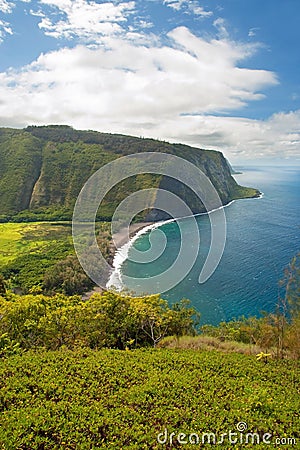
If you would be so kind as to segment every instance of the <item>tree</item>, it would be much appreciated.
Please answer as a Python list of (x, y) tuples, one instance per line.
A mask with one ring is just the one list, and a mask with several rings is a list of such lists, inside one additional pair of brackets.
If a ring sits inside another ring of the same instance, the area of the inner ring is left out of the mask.
[(166, 335), (168, 328), (168, 315), (167, 302), (161, 299), (159, 295), (152, 295), (147, 297), (133, 298), (131, 300), (131, 313), (138, 326), (138, 330), (143, 333), (150, 342), (155, 347), (160, 340)]
[(169, 319), (168, 334), (175, 335), (178, 340), (180, 336), (187, 335), (194, 335), (198, 333), (196, 328), (199, 323), (200, 317), (200, 313), (195, 310), (191, 305), (190, 301), (186, 299), (182, 299), (182, 300), (173, 304), (169, 315)]
[(70, 295), (79, 294), (89, 290), (93, 285), (93, 283), (83, 270), (76, 256), (68, 255), (64, 260), (60, 261), (46, 271), (44, 277), (44, 285), (47, 292), (61, 292)]
[(283, 358), (283, 354), (285, 345), (285, 334), (289, 323), (295, 322), (300, 314), (300, 268), (299, 264), (300, 254), (295, 255), (284, 271), (284, 278), (279, 282), (279, 286), (284, 287), (284, 296), (279, 293), (276, 314), (277, 342), (277, 357)]
[(198, 315), (194, 308), (189, 308), (189, 300), (183, 300), (175, 304), (170, 308), (167, 301), (162, 299), (158, 294), (145, 297), (131, 299), (131, 304), (132, 314), (137, 323), (138, 329), (153, 346), (155, 347), (162, 338), (168, 335), (175, 335), (178, 337), (184, 334), (195, 334), (196, 318), (200, 317)]
[(285, 277), (283, 281), (286, 287), (286, 295), (287, 301), (289, 308), (291, 317), (297, 317), (300, 313), (300, 253), (298, 253), (292, 260), (285, 271)]
[(5, 282), (4, 278), (0, 273), (0, 295), (4, 295), (6, 292)]

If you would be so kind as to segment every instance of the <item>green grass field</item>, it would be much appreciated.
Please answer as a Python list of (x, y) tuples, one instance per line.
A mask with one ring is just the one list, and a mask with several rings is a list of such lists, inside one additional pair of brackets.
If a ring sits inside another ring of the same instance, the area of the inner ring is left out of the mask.
[[(256, 448), (299, 448), (300, 440), (300, 372), (299, 361), (271, 361), (266, 364), (251, 356), (190, 350), (144, 349), (131, 351), (78, 349), (77, 351), (33, 352), (12, 356), (3, 360), (0, 368), (2, 427), (0, 434), (0, 448), (7, 450), (103, 449), (108, 450), (181, 448), (185, 449), (208, 448), (229, 449), (254, 448), (258, 438), (260, 445)], [(239, 439), (239, 444), (235, 445), (229, 442), (229, 431), (235, 434), (230, 439)], [(186, 445), (179, 441), (187, 441)], [(204, 433), (214, 433), (209, 436)]]
[(65, 225), (59, 225), (43, 222), (38, 222), (36, 223), (4, 223), (0, 224), (0, 267), (15, 260), (26, 254), (40, 252), (46, 249), (50, 243), (54, 243), (58, 241), (66, 240), (71, 243), (70, 227)]
[(34, 223), (8, 223), (0, 224), (0, 272), (7, 281), (8, 288), (20, 288), (22, 292), (28, 292), (32, 288), (36, 286), (42, 285), (45, 272), (57, 262), (64, 259), (70, 254), (74, 254), (71, 232), (71, 226), (67, 223), (57, 223), (38, 222)]
[[(22, 293), (30, 292), (32, 288), (43, 288), (44, 278), (46, 272), (57, 263), (61, 261), (65, 261), (68, 256), (75, 255), (72, 238), (72, 231), (71, 222), (35, 222), (31, 223), (0, 223), (0, 272), (4, 277), (9, 288), (20, 288)], [(110, 224), (106, 222), (96, 223), (96, 233), (102, 253), (107, 259), (110, 254)]]

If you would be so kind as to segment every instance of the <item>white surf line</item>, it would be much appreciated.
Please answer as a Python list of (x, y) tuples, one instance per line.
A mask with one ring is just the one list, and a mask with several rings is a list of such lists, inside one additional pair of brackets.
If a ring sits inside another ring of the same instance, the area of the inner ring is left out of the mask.
[[(176, 221), (204, 215), (208, 215), (233, 204), (237, 200), (233, 200), (228, 203), (212, 210), (208, 212), (199, 213), (192, 215), (176, 218), (169, 219), (164, 221), (160, 221), (146, 226), (140, 230), (127, 242), (118, 249), (115, 253), (112, 266), (113, 270), (106, 285), (106, 288), (109, 289), (115, 288), (117, 291), (121, 291), (124, 287), (122, 280), (122, 276), (121, 267), (128, 257), (129, 251), (134, 242), (138, 239), (141, 235), (160, 227), (166, 224)], [(263, 197), (263, 193), (258, 197), (253, 197), (254, 199), (258, 199)]]
[(134, 242), (142, 235), (166, 223), (168, 223), (177, 219), (169, 219), (171, 220), (157, 222), (146, 226), (138, 231), (132, 238), (118, 249), (115, 253), (113, 261), (113, 270), (107, 283), (106, 286), (107, 289), (116, 288), (114, 289), (120, 290), (124, 287), (122, 282), (121, 273), (121, 267), (125, 261), (128, 257), (129, 251)]

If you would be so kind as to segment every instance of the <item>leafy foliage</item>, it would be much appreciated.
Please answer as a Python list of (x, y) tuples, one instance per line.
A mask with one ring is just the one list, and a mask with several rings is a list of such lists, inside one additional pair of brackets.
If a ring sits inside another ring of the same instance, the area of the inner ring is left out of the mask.
[(179, 303), (175, 306), (169, 307), (166, 301), (155, 295), (139, 298), (121, 295), (113, 292), (105, 292), (101, 294), (93, 294), (87, 301), (83, 301), (80, 296), (69, 296), (58, 294), (53, 297), (38, 294), (21, 296), (9, 293), (4, 297), (0, 298), (0, 334), (6, 334), (8, 338), (19, 343), (22, 348), (27, 349), (42, 347), (54, 350), (62, 346), (66, 346), (71, 349), (79, 345), (94, 348), (106, 347), (123, 349), (129, 346), (132, 347), (156, 345), (162, 337), (168, 334), (195, 334), (195, 325), (196, 311), (185, 301)]
[[(143, 450), (166, 448), (182, 448), (176, 440), (163, 446), (157, 442), (157, 435), (167, 429), (168, 437), (173, 433), (199, 434), (213, 432), (220, 438), (222, 433), (237, 432), (237, 424), (242, 421), (248, 423), (248, 430), (259, 434), (270, 433), (273, 441), (278, 437), (287, 437), (299, 440), (300, 421), (299, 416), (300, 406), (298, 393), (300, 369), (293, 361), (274, 361), (264, 364), (252, 357), (242, 355), (192, 351), (156, 349), (141, 349), (129, 351), (109, 350), (94, 351), (86, 349), (78, 349), (72, 352), (65, 350), (17, 355), (6, 358), (0, 368), (0, 407), (2, 411), (2, 427), (0, 433), (0, 441), (4, 450), (17, 449), (67, 449), (71, 450), (106, 449), (117, 450), (122, 449)], [(187, 448), (197, 448), (195, 445), (183, 445)], [(226, 443), (215, 448), (227, 448)], [(261, 444), (262, 449), (271, 446)]]
[(19, 343), (17, 343), (10, 339), (7, 333), (5, 333), (0, 336), (0, 358), (7, 357), (12, 355), (21, 353)]
[(94, 284), (87, 276), (83, 270), (76, 256), (74, 255), (69, 255), (63, 260), (59, 261), (53, 266), (47, 269), (44, 275), (44, 279), (43, 284), (46, 292), (62, 292), (72, 296), (74, 293), (80, 294), (92, 288)]

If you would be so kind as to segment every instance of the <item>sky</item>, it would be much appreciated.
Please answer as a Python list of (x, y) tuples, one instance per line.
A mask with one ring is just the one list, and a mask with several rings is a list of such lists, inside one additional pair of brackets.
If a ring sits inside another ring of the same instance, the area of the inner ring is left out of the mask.
[(202, 148), (221, 150), (233, 164), (255, 162), (281, 164), (300, 164), (300, 0), (144, 0), (115, 1), (83, 0), (0, 0), (0, 126), (22, 128), (29, 125), (66, 124), (78, 129), (90, 129), (104, 132), (119, 133), (183, 143)]

